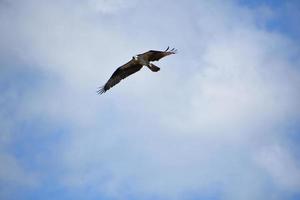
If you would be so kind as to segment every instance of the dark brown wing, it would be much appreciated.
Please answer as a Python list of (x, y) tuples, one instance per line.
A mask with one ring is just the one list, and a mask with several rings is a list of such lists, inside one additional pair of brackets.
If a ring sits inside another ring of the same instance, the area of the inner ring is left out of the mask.
[(97, 92), (99, 94), (101, 94), (105, 92), (115, 85), (117, 84), (123, 79), (138, 71), (142, 68), (142, 65), (141, 65), (137, 63), (132, 59), (132, 60), (120, 67), (115, 70), (115, 71), (105, 85), (101, 87), (100, 88)]
[(174, 48), (168, 51), (169, 47), (164, 51), (161, 51), (151, 50), (142, 54), (139, 54), (139, 56), (142, 56), (144, 60), (153, 61), (157, 61), (164, 57), (169, 55), (174, 54), (178, 51), (175, 49)]

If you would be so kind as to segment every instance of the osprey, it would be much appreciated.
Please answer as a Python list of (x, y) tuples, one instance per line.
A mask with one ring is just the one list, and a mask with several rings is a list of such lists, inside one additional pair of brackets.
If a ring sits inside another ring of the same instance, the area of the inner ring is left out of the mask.
[(174, 54), (178, 51), (177, 50), (173, 48), (174, 49), (169, 50), (169, 46), (165, 51), (161, 51), (151, 50), (144, 53), (133, 56), (131, 60), (127, 63), (117, 68), (110, 78), (106, 83), (104, 86), (100, 87), (97, 93), (100, 94), (104, 93), (112, 87), (117, 84), (123, 79), (140, 70), (143, 66), (147, 66), (152, 72), (157, 72), (161, 69), (160, 68), (149, 62), (153, 61), (157, 61), (164, 57), (169, 55)]

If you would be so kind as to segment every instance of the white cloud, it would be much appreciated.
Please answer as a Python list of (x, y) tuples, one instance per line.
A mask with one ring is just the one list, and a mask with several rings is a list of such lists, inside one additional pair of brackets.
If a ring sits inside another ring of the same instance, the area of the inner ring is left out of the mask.
[[(290, 119), (299, 119), (299, 70), (294, 66), (299, 66), (299, 61), (294, 58), (300, 53), (296, 45), (282, 34), (269, 32), (256, 23), (258, 11), (240, 7), (231, 1), (220, 5), (219, 1), (201, 1), (196, 4), (192, 1), (186, 3), (163, 1), (144, 2), (140, 5), (133, 1), (90, 1), (86, 3), (54, 2), (36, 2), (19, 5), (15, 4), (11, 9), (18, 9), (17, 16), (10, 15), (10, 10), (6, 11), (12, 23), (6, 23), (2, 34), (9, 38), (9, 33), (14, 32), (14, 38), (4, 42), (10, 46), (10, 50), (26, 64), (31, 64), (39, 70), (54, 77), (29, 97), (25, 98), (20, 114), (23, 118), (30, 116), (45, 116), (50, 120), (62, 122), (69, 125), (70, 133), (66, 133), (66, 140), (55, 147), (61, 151), (60, 157), (53, 160), (63, 163), (63, 172), (58, 179), (70, 187), (92, 188), (96, 190), (123, 199), (127, 194), (142, 197), (154, 194), (162, 198), (178, 199), (189, 193), (214, 194), (217, 190), (226, 199), (265, 199), (267, 195), (264, 190), (274, 186), (267, 181), (267, 174), (279, 178), (280, 185), (275, 182), (276, 187), (293, 188), (299, 184), (291, 173), (298, 172), (295, 159), (284, 154), (278, 155), (268, 151), (257, 155), (257, 150), (272, 145), (286, 134), (282, 127), (289, 123)], [(157, 64), (163, 69), (155, 75), (146, 69), (128, 78), (101, 97), (95, 95), (96, 85), (104, 83), (116, 67), (127, 61), (132, 55), (151, 48), (164, 48), (168, 45), (179, 48), (179, 54), (164, 59)], [(286, 165), (269, 166), (287, 158), (292, 170), (286, 170)], [(105, 14), (112, 14), (103, 16), (89, 10), (90, 6)], [(129, 11), (125, 17), (121, 14), (120, 9)], [(261, 166), (267, 170), (262, 176)], [(253, 162), (253, 156), (258, 157)]]
[(106, 14), (110, 14), (118, 12), (124, 9), (128, 9), (134, 6), (138, 1), (136, 0), (128, 0), (130, 1), (122, 0), (88, 0), (88, 4), (90, 8), (102, 13)]
[(263, 168), (271, 175), (275, 183), (281, 187), (288, 190), (293, 190), (298, 191), (300, 184), (300, 166), (296, 159), (287, 150), (282, 147), (278, 145), (274, 145), (267, 147), (263, 148), (260, 152), (257, 153), (256, 159), (261, 166)]

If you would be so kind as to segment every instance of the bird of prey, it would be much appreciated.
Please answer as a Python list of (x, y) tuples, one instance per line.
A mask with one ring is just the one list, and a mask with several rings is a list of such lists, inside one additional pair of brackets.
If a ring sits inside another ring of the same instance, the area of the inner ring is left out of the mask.
[(143, 66), (147, 66), (152, 72), (157, 72), (161, 69), (160, 68), (149, 62), (156, 61), (157, 61), (166, 56), (173, 54), (174, 54), (178, 51), (174, 48), (170, 50), (169, 51), (169, 47), (164, 51), (151, 50), (144, 53), (133, 56), (131, 60), (125, 64), (116, 69), (115, 71), (110, 78), (105, 84), (104, 86), (100, 87), (97, 93), (100, 94), (104, 93), (112, 87), (119, 83), (122, 79), (124, 79), (134, 73), (135, 73), (140, 70)]

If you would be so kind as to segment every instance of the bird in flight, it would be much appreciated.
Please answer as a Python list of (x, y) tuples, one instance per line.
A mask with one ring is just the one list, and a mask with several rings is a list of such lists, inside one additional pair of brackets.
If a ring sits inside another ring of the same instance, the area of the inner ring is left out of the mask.
[(147, 66), (152, 72), (157, 72), (161, 69), (160, 68), (149, 62), (156, 61), (157, 61), (166, 56), (177, 53), (177, 50), (174, 48), (170, 50), (169, 51), (169, 47), (164, 51), (151, 50), (144, 53), (133, 56), (131, 60), (125, 64), (116, 69), (115, 71), (110, 78), (105, 84), (104, 86), (100, 87), (97, 93), (100, 94), (104, 93), (111, 88), (117, 84), (123, 79), (124, 79), (132, 74), (133, 74), (140, 70), (143, 66)]

